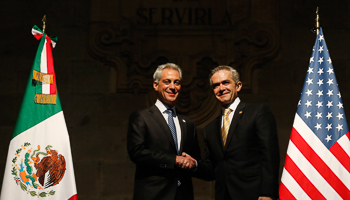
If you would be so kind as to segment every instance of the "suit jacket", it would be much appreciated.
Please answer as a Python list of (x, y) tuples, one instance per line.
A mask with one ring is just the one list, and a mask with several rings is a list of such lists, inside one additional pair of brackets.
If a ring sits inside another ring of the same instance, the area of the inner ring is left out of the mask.
[(207, 180), (215, 179), (215, 198), (218, 200), (223, 200), (227, 192), (232, 199), (243, 200), (257, 200), (259, 196), (265, 196), (277, 198), (278, 194), (279, 158), (279, 151), (276, 127), (275, 121), (272, 113), (267, 105), (263, 104), (247, 104), (240, 102), (234, 114), (228, 133), (226, 145), (223, 146), (221, 131), (221, 127), (222, 115), (218, 117), (205, 127), (205, 151), (204, 160), (199, 164), (198, 171), (198, 176)]
[[(130, 117), (127, 136), (127, 148), (130, 158), (136, 165), (134, 192), (134, 200), (169, 200), (174, 199), (178, 185), (179, 180), (188, 200), (193, 200), (193, 191), (191, 173), (193, 172), (186, 171), (175, 166), (175, 162), (177, 153), (174, 141), (169, 127), (162, 114), (154, 104), (151, 108), (132, 113)], [(196, 159), (200, 159), (200, 151), (197, 138), (196, 128), (194, 122), (184, 116), (178, 115), (179, 122), (181, 129), (180, 155), (184, 151)]]

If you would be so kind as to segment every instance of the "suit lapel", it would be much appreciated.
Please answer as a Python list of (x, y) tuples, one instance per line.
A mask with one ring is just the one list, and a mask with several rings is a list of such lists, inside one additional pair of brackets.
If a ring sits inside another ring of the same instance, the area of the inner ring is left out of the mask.
[(217, 142), (220, 147), (221, 150), (223, 150), (224, 146), (223, 147), (223, 142), (221, 130), (222, 115), (221, 115), (215, 119), (213, 123), (213, 129), (212, 131), (216, 137)]
[(241, 102), (240, 102), (235, 111), (232, 121), (230, 125), (228, 134), (225, 147), (224, 146), (224, 151), (226, 151), (228, 146), (229, 146), (232, 138), (232, 136), (234, 133), (235, 128), (236, 128), (239, 121), (245, 109), (245, 103)]
[(181, 115), (177, 115), (179, 122), (181, 130), (181, 136), (180, 147), (179, 151), (181, 154), (183, 147), (183, 141), (187, 140), (185, 138), (187, 135), (187, 126), (186, 122)]
[(162, 114), (159, 110), (154, 104), (149, 110), (150, 111), (150, 115), (156, 122), (156, 124), (158, 124), (162, 130), (161, 132), (166, 135), (175, 149), (176, 149), (174, 140), (171, 133), (170, 129)]

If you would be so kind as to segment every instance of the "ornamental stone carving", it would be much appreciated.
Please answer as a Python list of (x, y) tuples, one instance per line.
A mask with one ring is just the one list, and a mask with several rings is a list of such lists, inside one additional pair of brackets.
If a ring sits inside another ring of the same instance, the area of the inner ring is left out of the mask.
[[(96, 0), (92, 0), (91, 5), (91, 22), (89, 28), (89, 43), (88, 50), (93, 57), (111, 68), (111, 86), (112, 92), (121, 93), (129, 92), (136, 93), (149, 93), (150, 103), (155, 101), (152, 85), (152, 75), (158, 65), (170, 62), (178, 64), (183, 70), (182, 92), (179, 98), (178, 108), (180, 112), (188, 115), (200, 125), (211, 119), (218, 111), (218, 104), (212, 94), (208, 78), (210, 70), (219, 65), (229, 65), (234, 67), (240, 72), (243, 85), (243, 92), (250, 92), (253, 72), (256, 68), (275, 58), (279, 52), (279, 35), (277, 25), (274, 20), (267, 17), (258, 18), (260, 10), (253, 6), (255, 1), (238, 1), (234, 3), (230, 1), (222, 1), (218, 2), (203, 0), (173, 0), (140, 2), (135, 4), (125, 0), (111, 1), (106, 5), (105, 0), (103, 5)], [(101, 6), (110, 12), (112, 7), (113, 13), (100, 13)], [(275, 12), (272, 8), (263, 8), (259, 9), (269, 9)], [(97, 4), (99, 9), (94, 9)]]

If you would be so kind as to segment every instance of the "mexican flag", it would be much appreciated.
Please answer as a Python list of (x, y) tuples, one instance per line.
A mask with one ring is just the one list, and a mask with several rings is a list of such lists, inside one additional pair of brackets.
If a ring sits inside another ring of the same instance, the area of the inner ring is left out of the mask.
[(77, 195), (69, 137), (59, 97), (56, 88), (56, 78), (53, 65), (52, 50), (55, 46), (56, 42), (56, 38), (49, 36), (41, 31), (38, 27), (34, 26), (32, 30), (33, 34), (40, 42), (32, 68), (23, 100), (17, 121), (9, 148), (6, 164), (2, 188), (0, 196), (0, 200), (20, 200), (37, 198), (46, 200), (77, 200)]

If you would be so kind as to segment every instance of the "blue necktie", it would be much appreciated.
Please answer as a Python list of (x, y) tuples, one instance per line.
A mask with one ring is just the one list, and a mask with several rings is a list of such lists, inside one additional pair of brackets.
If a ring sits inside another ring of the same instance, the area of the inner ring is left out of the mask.
[[(168, 125), (171, 131), (175, 144), (177, 152), (178, 156), (179, 155), (178, 144), (176, 130), (175, 124), (173, 118), (173, 110), (171, 109), (169, 109), (167, 110), (168, 114)], [(181, 181), (179, 180), (177, 182), (179, 187), (181, 185)]]
[(168, 111), (168, 125), (172, 134), (175, 144), (177, 152), (178, 156), (179, 154), (178, 143), (176, 129), (175, 124), (173, 118), (173, 110), (171, 109), (166, 110)]

